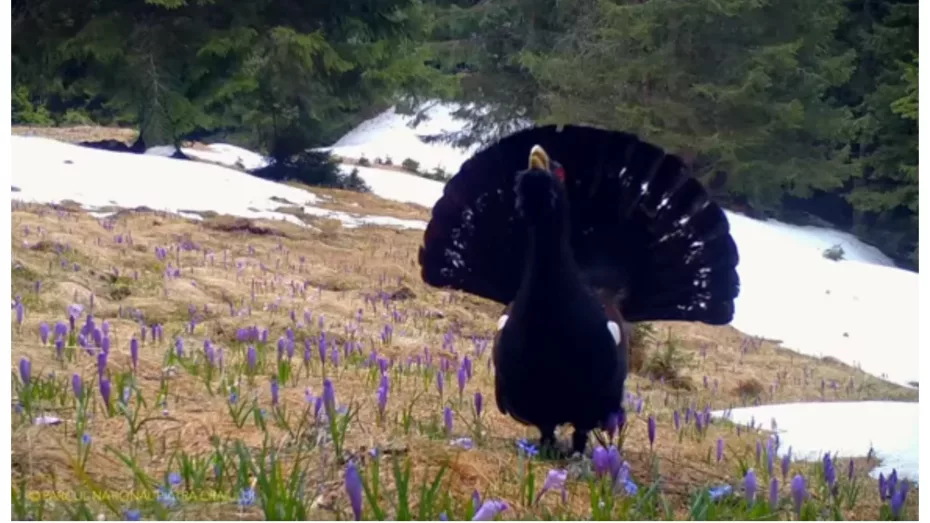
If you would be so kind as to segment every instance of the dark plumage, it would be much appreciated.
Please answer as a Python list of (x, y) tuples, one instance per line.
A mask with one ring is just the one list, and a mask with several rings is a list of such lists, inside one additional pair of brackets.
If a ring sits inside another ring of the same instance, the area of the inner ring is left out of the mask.
[[(628, 134), (581, 126), (545, 126), (520, 131), (475, 154), (446, 185), (442, 198), (435, 204), (419, 255), (423, 280), (432, 286), (454, 288), (505, 304), (507, 318), (494, 343), (496, 398), (501, 411), (540, 429), (544, 445), (553, 443), (555, 426), (567, 423), (574, 425), (573, 450), (584, 451), (588, 433), (620, 409), (627, 370), (627, 321), (681, 320), (723, 325), (731, 321), (739, 288), (737, 251), (723, 210), (711, 201), (698, 181), (689, 176), (681, 160)], [(622, 331), (619, 347), (607, 325), (610, 318)], [(529, 153), (537, 144), (552, 160), (551, 166), (544, 153)]]

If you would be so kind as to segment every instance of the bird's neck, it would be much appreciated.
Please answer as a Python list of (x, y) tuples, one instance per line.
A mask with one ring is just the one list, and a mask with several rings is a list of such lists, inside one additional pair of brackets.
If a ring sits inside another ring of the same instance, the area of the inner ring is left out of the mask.
[(528, 242), (521, 284), (517, 295), (526, 295), (536, 289), (551, 289), (560, 287), (578, 274), (578, 268), (573, 257), (567, 232), (568, 228), (562, 220), (553, 220), (546, 223), (535, 223), (528, 226)]

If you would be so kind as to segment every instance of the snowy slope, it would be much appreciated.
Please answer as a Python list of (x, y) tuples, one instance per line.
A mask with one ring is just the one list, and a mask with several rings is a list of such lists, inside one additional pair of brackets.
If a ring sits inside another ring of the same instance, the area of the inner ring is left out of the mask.
[(454, 149), (444, 144), (430, 144), (423, 141), (421, 137), (461, 129), (465, 123), (453, 117), (454, 107), (446, 105), (437, 105), (426, 111), (427, 119), (415, 128), (410, 127), (413, 117), (399, 114), (392, 108), (361, 124), (340, 139), (332, 146), (327, 148), (332, 154), (346, 158), (358, 159), (364, 157), (370, 160), (390, 157), (394, 165), (400, 165), (405, 159), (410, 158), (419, 162), (421, 171), (430, 171), (438, 167), (452, 175), (477, 147), (466, 150)]
[(848, 259), (838, 263), (822, 257), (822, 250), (836, 241), (840, 233), (812, 227), (794, 227), (772, 221), (762, 222), (729, 212), (732, 233), (740, 252), (739, 273), (742, 285), (732, 325), (745, 333), (781, 340), (786, 346), (814, 356), (831, 356), (850, 364), (859, 365), (868, 372), (901, 384), (920, 381), (917, 354), (917, 274), (889, 266), (890, 261), (854, 239), (846, 239)]
[(351, 215), (347, 213), (321, 209), (312, 205), (321, 201), (318, 196), (308, 191), (265, 180), (220, 165), (167, 158), (157, 153), (142, 155), (104, 151), (37, 137), (12, 136), (12, 185), (20, 189), (14, 196), (22, 201), (57, 202), (68, 200), (78, 202), (88, 209), (116, 206), (128, 208), (141, 206), (183, 214), (188, 217), (197, 217), (191, 211), (208, 211), (250, 218), (283, 219), (299, 225), (305, 224), (292, 214), (276, 212), (283, 205), (271, 198), (284, 199), (302, 207), (305, 213), (341, 220), (346, 227), (354, 227), (368, 223), (408, 228), (424, 229), (423, 221), (400, 219), (384, 216)]
[(374, 194), (386, 199), (417, 204), (431, 209), (436, 201), (441, 197), (444, 185), (439, 182), (418, 176), (396, 171), (373, 168), (361, 167), (343, 164), (340, 169), (347, 173), (353, 169), (357, 169), (360, 177), (368, 184)]

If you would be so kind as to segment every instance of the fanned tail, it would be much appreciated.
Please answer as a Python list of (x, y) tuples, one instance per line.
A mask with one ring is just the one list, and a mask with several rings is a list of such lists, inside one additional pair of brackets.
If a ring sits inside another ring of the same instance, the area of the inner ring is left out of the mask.
[(516, 173), (525, 167), (528, 150), (538, 143), (563, 166), (571, 210), (572, 248), (589, 283), (618, 297), (620, 310), (628, 321), (682, 320), (718, 324), (730, 323), (734, 312), (734, 300), (739, 293), (738, 254), (724, 210), (710, 200), (703, 186), (689, 174), (680, 159), (637, 139), (634, 135), (583, 126), (547, 126), (520, 131), (475, 154), (449, 183), (434, 209), (419, 256), (424, 282), (439, 287), (452, 287), (505, 304), (512, 300), (518, 287), (526, 242), (525, 233), (513, 209), (513, 183)]

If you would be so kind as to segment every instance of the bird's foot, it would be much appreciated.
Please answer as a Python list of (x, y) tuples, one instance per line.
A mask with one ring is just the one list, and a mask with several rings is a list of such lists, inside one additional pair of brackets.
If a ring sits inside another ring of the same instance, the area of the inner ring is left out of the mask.
[(553, 437), (552, 439), (541, 438), (539, 444), (539, 458), (543, 460), (559, 460), (567, 458), (570, 454), (570, 453), (566, 446)]

